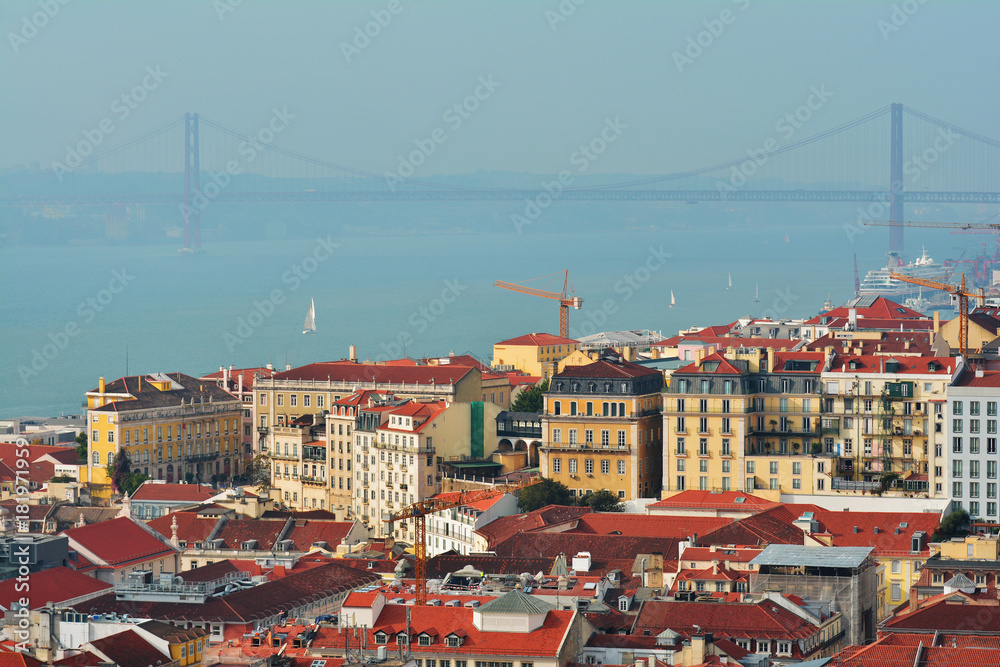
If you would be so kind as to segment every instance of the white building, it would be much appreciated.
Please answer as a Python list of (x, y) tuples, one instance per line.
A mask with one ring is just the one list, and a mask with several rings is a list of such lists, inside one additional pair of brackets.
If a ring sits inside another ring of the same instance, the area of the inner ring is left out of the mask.
[(1000, 371), (976, 370), (966, 370), (949, 389), (946, 420), (947, 438), (946, 448), (948, 492), (954, 507), (966, 509), (972, 518), (992, 523), (999, 523), (997, 498), (998, 472), (997, 440), (998, 408), (1000, 401)]
[[(474, 532), (496, 519), (518, 513), (517, 497), (513, 495), (497, 492), (488, 498), (429, 515), (426, 521), (427, 539), (427, 556), (432, 557), (452, 549), (462, 555), (467, 555), (474, 551)], [(434, 497), (446, 499), (453, 496), (457, 497), (459, 492), (440, 494)]]

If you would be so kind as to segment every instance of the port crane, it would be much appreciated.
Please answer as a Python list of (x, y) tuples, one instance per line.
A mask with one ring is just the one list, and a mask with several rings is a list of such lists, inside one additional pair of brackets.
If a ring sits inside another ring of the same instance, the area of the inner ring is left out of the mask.
[(426, 515), (438, 512), (489, 498), (498, 493), (513, 493), (542, 482), (543, 478), (537, 476), (525, 478), (517, 482), (492, 486), (488, 489), (462, 492), (450, 498), (429, 498), (412, 504), (386, 518), (390, 531), (394, 522), (414, 518), (414, 543), (416, 590), (416, 605), (425, 605), (427, 598), (426, 517)]
[(947, 292), (951, 295), (953, 303), (957, 301), (959, 308), (959, 349), (963, 357), (967, 356), (968, 344), (968, 302), (969, 298), (979, 299), (981, 305), (984, 298), (982, 290), (977, 293), (970, 293), (967, 289), (964, 273), (959, 285), (954, 285), (911, 276), (890, 271), (890, 278)]
[[(569, 338), (569, 319), (568, 310), (570, 306), (578, 310), (582, 307), (583, 299), (573, 294), (569, 284), (568, 269), (564, 273), (563, 289), (561, 293), (537, 289), (505, 281), (495, 281), (494, 286), (526, 294), (559, 301), (560, 312), (559, 317), (559, 335), (564, 338)], [(552, 276), (545, 276), (546, 279), (559, 274), (552, 274)]]
[(930, 221), (904, 221), (898, 222), (873, 220), (863, 223), (868, 226), (892, 226), (896, 225), (919, 228), (931, 228), (952, 229), (954, 233), (991, 233), (997, 236), (997, 249), (992, 257), (987, 255), (987, 244), (983, 243), (983, 252), (981, 256), (967, 260), (948, 260), (944, 262), (946, 268), (953, 269), (959, 264), (970, 264), (973, 272), (972, 278), (975, 285), (986, 285), (990, 284), (989, 269), (1000, 265), (1000, 222), (984, 222), (969, 223)]

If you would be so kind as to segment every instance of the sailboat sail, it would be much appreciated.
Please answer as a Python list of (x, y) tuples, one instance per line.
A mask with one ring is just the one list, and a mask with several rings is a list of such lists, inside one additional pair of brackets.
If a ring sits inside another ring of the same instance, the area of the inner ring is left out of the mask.
[(315, 320), (315, 304), (313, 299), (311, 299), (311, 304), (306, 316), (303, 330), (303, 334), (313, 333), (316, 331)]
[(673, 291), (671, 289), (670, 296), (670, 308), (673, 308), (675, 305), (675, 299)]
[(759, 302), (759, 283), (755, 283), (755, 293), (754, 302)]
[(728, 275), (728, 284), (727, 289), (731, 289), (732, 285), (732, 281), (731, 274), (730, 272)]

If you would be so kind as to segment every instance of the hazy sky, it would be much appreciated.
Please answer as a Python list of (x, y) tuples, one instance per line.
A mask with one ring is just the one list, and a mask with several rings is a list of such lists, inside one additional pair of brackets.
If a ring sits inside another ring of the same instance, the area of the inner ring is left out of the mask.
[[(996, 38), (1000, 6), (995, 0), (817, 1), (712, 0), (703, 2), (594, 0), (480, 1), (385, 0), (371, 3), (270, 0), (162, 0), (158, 2), (74, 0), (2, 0), (0, 14), (6, 42), (0, 49), (0, 80), (4, 90), (0, 167), (35, 161), (47, 165), (64, 155), (66, 146), (108, 118), (115, 124), (108, 145), (141, 134), (190, 110), (249, 133), (268, 124), (276, 107), (294, 116), (275, 144), (377, 173), (396, 167), (399, 156), (440, 128), (444, 133), (421, 175), (494, 170), (552, 173), (567, 168), (575, 149), (601, 134), (609, 118), (622, 129), (593, 171), (608, 173), (664, 173), (738, 157), (776, 133), (776, 123), (821, 90), (827, 93), (803, 132), (824, 130), (896, 101), (985, 135), (1000, 138), (1000, 50)], [(125, 118), (120, 97), (145, 82), (146, 87)], [(479, 90), (465, 118), (448, 111)]]

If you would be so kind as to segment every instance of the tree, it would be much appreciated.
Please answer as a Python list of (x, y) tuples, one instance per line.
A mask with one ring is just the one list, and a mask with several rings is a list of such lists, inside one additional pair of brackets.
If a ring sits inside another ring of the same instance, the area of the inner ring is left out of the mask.
[(243, 478), (251, 485), (257, 487), (260, 492), (265, 492), (271, 489), (271, 466), (269, 458), (265, 454), (261, 453), (257, 455), (245, 466)]
[(595, 512), (625, 512), (625, 505), (615, 494), (608, 490), (603, 489), (596, 492), (586, 494), (580, 501), (580, 505), (588, 506)]
[(549, 385), (549, 380), (547, 379), (541, 383), (524, 390), (521, 392), (510, 407), (510, 411), (515, 412), (525, 412), (538, 413), (542, 411), (543, 407), (543, 394), (548, 391)]
[(76, 451), (79, 459), (86, 461), (88, 456), (89, 448), (87, 431), (82, 431), (76, 436), (75, 441), (77, 444)]
[(953, 537), (965, 535), (971, 519), (969, 513), (963, 509), (957, 509), (942, 519), (942, 520), (930, 539), (934, 542), (939, 542), (947, 540)]
[(132, 470), (130, 456), (127, 451), (121, 450), (114, 455), (111, 462), (106, 467), (107, 473), (114, 490), (125, 495), (132, 495), (141, 484), (150, 478), (137, 468)]
[(560, 482), (543, 477), (543, 482), (519, 490), (517, 494), (519, 507), (522, 512), (530, 512), (548, 505), (573, 505), (572, 497), (568, 488)]
[(899, 473), (889, 473), (884, 475), (883, 475), (879, 481), (879, 487), (876, 492), (880, 496), (887, 492), (900, 477)]

